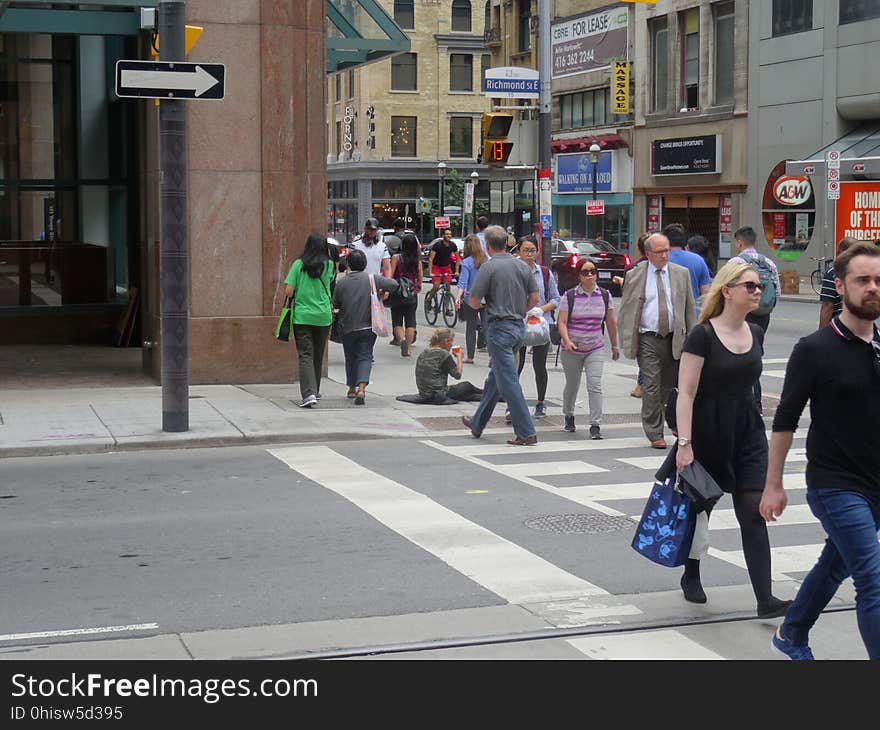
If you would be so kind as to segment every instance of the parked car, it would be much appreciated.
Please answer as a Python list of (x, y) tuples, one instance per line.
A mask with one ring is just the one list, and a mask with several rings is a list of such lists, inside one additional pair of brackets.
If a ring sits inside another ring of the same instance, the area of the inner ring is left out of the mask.
[(613, 276), (624, 276), (626, 270), (631, 264), (630, 256), (618, 250), (609, 242), (599, 239), (566, 240), (552, 239), (552, 260), (551, 269), (555, 275), (560, 292), (577, 286), (579, 281), (579, 269), (584, 258), (588, 258), (595, 264), (598, 274), (598, 284), (607, 289), (615, 296), (620, 296), (622, 288), (612, 283)]
[[(390, 228), (380, 229), (380, 239), (387, 244), (386, 237), (394, 234), (394, 229)], [(416, 235), (414, 230), (410, 229), (405, 229), (400, 236), (407, 234), (412, 234)], [(389, 252), (393, 255), (399, 253), (399, 251), (395, 245), (393, 251), (391, 245), (389, 247)]]

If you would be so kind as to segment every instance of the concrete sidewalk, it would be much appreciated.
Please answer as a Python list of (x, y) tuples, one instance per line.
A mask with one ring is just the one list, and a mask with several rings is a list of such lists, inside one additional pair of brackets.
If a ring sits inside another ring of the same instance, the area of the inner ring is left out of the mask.
[[(475, 402), (443, 407), (409, 404), (394, 400), (397, 395), (417, 392), (414, 374), (416, 357), (427, 345), (433, 329), (421, 325), (412, 358), (401, 358), (399, 348), (389, 346), (388, 339), (376, 341), (374, 368), (365, 406), (355, 406), (346, 394), (342, 345), (329, 343), (329, 375), (322, 383), (323, 400), (311, 410), (297, 407), (300, 396), (298, 384), (191, 386), (190, 391), (190, 431), (176, 434), (162, 432), (162, 394), (160, 386), (16, 389), (0, 393), (0, 457), (87, 453), (155, 448), (335, 441), (350, 439), (436, 436), (446, 431), (461, 432), (460, 415), (474, 413)], [(623, 360), (607, 363), (604, 383), (606, 423), (639, 423), (640, 400), (628, 396), (637, 375), (635, 361)], [(548, 418), (536, 422), (540, 430), (562, 428), (561, 397), (564, 378), (561, 366), (555, 366), (555, 352), (549, 357)], [(488, 355), (478, 351), (475, 364), (465, 364), (463, 378), (481, 387), (488, 373)], [(526, 363), (521, 382), (530, 405), (535, 401), (535, 384), (530, 362)], [(512, 430), (503, 423), (503, 405), (499, 405), (489, 429)], [(578, 410), (581, 415), (586, 404), (586, 386), (582, 385)], [(462, 344), (463, 334), (457, 334), (457, 343)], [(296, 356), (291, 344), (290, 357)]]

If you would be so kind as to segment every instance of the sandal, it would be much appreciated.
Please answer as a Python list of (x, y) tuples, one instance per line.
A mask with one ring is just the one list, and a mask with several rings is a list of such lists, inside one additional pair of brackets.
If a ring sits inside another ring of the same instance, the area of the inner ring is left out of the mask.
[(346, 396), (347, 398), (352, 399), (356, 397), (356, 389), (352, 388), (350, 388), (347, 393)]
[(355, 395), (354, 400), (355, 405), (365, 405), (365, 389), (358, 389)]

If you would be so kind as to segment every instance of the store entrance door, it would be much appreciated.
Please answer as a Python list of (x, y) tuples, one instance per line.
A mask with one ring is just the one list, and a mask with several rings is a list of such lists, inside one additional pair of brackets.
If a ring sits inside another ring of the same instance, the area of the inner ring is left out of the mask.
[(136, 37), (34, 33), (0, 33), (0, 345), (99, 344), (110, 346), (139, 345), (138, 291), (140, 284), (139, 106), (113, 98), (107, 79), (117, 59), (138, 51)]

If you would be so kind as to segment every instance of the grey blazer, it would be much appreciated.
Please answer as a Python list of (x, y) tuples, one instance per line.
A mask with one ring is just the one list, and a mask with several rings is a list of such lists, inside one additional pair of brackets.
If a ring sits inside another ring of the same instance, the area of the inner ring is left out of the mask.
[[(630, 359), (635, 359), (638, 352), (639, 336), (638, 330), (645, 301), (645, 292), (647, 272), (650, 266), (647, 261), (634, 267), (626, 274), (621, 301), (618, 310), (618, 329), (622, 352)], [(669, 262), (669, 275), (672, 292), (674, 327), (672, 335), (672, 355), (679, 360), (685, 338), (696, 323), (696, 311), (689, 271), (685, 267)]]

